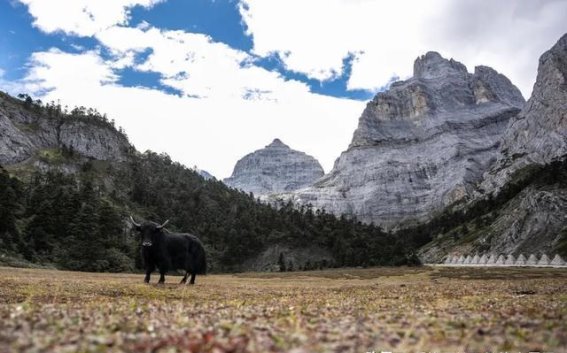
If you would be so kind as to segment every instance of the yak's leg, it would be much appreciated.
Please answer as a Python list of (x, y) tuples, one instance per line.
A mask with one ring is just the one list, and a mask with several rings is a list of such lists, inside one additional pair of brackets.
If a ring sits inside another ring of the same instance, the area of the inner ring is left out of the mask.
[(145, 283), (149, 283), (150, 282), (150, 278), (151, 274), (155, 269), (155, 265), (150, 265), (146, 267), (146, 273), (144, 281)]
[(185, 284), (187, 280), (189, 273), (190, 272), (186, 272), (183, 278), (180, 283), (181, 284)]
[(165, 280), (165, 273), (168, 272), (164, 269), (160, 269), (160, 278), (158, 282), (158, 284), (164, 284)]
[(196, 275), (197, 274), (193, 273), (191, 275), (190, 283), (191, 285), (195, 284), (195, 279)]

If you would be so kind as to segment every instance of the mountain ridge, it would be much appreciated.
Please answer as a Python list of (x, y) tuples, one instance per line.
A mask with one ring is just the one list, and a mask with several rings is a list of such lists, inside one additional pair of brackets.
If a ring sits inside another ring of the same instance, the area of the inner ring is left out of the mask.
[(317, 160), (303, 152), (292, 149), (281, 141), (279, 138), (275, 138), (272, 142), (263, 148), (250, 153), (243, 157), (236, 163), (232, 176), (223, 180), (226, 184), (232, 187), (253, 193), (258, 196), (273, 193), (293, 191), (309, 185), (324, 175), (323, 169)]
[[(295, 209), (290, 204), (273, 207), (260, 202), (250, 194), (230, 188), (216, 178), (204, 179), (200, 170), (188, 168), (172, 160), (167, 154), (148, 151), (141, 153), (130, 145), (125, 134), (103, 115), (85, 108), (78, 108), (66, 113), (52, 103), (45, 105), (28, 97), (20, 100), (1, 93), (0, 98), (0, 120), (13, 130), (0, 130), (2, 148), (7, 151), (0, 167), (0, 265), (19, 266), (35, 266), (84, 271), (132, 271), (141, 265), (139, 254), (139, 238), (131, 230), (129, 215), (138, 220), (169, 221), (168, 227), (173, 231), (191, 232), (197, 235), (205, 245), (209, 265), (213, 272), (256, 271), (280, 271), (279, 258), (286, 258), (286, 269), (310, 269), (347, 266), (398, 265), (415, 262), (408, 249), (415, 249), (414, 240), (394, 237), (378, 228), (309, 209)], [(64, 143), (58, 138), (60, 125), (76, 126), (80, 130)], [(25, 149), (19, 149), (18, 139), (13, 137), (24, 136), (32, 142)], [(277, 140), (272, 147), (276, 149), (288, 149)], [(318, 253), (317, 260), (308, 256), (311, 251)], [(360, 248), (359, 239), (364, 239), (365, 247)], [(117, 139), (98, 138), (110, 135)], [(121, 158), (114, 158), (114, 154), (121, 154)]]
[(350, 145), (335, 162), (333, 170), (308, 188), (284, 196), (300, 204), (309, 204), (336, 214), (350, 214), (365, 222), (378, 224), (389, 229), (405, 224), (428, 221), (433, 213), (472, 195), (474, 187), (496, 157), (499, 141), (510, 119), (519, 112), (524, 102), (521, 93), (506, 77), (487, 67), (477, 67), (474, 73), (468, 73), (464, 65), (452, 59), (446, 59), (436, 52), (429, 52), (414, 61), (414, 78), (392, 84), (389, 90), (377, 94), (367, 105), (361, 116)]

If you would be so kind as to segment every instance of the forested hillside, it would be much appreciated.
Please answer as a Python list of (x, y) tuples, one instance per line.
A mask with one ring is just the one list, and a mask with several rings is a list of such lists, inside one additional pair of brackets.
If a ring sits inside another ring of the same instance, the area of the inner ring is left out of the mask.
[[(170, 218), (169, 229), (196, 233), (205, 244), (213, 271), (243, 270), (242, 264), (268, 247), (277, 244), (292, 248), (315, 246), (330, 252), (333, 258), (328, 261), (281, 264), (281, 269), (306, 269), (318, 267), (388, 265), (415, 263), (414, 251), (429, 240), (427, 235), (412, 237), (385, 233), (380, 228), (305, 207), (296, 210), (290, 203), (276, 207), (260, 203), (251, 195), (230, 188), (215, 179), (206, 180), (193, 170), (171, 160), (167, 155), (150, 152), (140, 153), (128, 147), (125, 160), (100, 160), (86, 156), (68, 145), (60, 144), (49, 148), (39, 148), (25, 161), (0, 168), (0, 261), (5, 264), (32, 263), (67, 269), (91, 271), (131, 271), (140, 265), (137, 236), (129, 229), (128, 216), (160, 222)], [(30, 118), (30, 125), (16, 125), (23, 131), (41, 126), (46, 120), (58, 126), (71, 119), (79, 119), (88, 126), (110, 129), (126, 138), (106, 117), (91, 109), (77, 108), (68, 111), (53, 103), (44, 105), (23, 94), (19, 100), (3, 95), (2, 107), (12, 115), (16, 113)]]

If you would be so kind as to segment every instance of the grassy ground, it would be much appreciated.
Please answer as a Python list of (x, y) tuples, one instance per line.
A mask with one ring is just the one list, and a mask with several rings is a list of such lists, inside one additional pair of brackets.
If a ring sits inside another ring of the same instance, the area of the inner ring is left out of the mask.
[(320, 271), (272, 274), (211, 275), (197, 278), (196, 286), (178, 286), (179, 277), (169, 276), (164, 286), (142, 284), (142, 275), (76, 273), (48, 270), (0, 268), (0, 352), (20, 351), (41, 352), (131, 351), (136, 352), (358, 352), (377, 351), (412, 352), (567, 352), (567, 270), (562, 269), (386, 268)]

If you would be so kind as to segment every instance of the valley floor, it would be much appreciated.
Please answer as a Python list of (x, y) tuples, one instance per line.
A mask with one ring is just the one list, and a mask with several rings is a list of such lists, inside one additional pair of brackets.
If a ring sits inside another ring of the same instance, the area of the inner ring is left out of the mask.
[(485, 268), (425, 268), (386, 268), (316, 271), (275, 274), (255, 273), (198, 277), (196, 286), (178, 286), (179, 276), (169, 276), (164, 286), (142, 284), (143, 275), (78, 273), (48, 270), (0, 268), (0, 352), (22, 351), (37, 352), (93, 351), (132, 352), (365, 352), (369, 351), (420, 352), (567, 352), (567, 269)]

